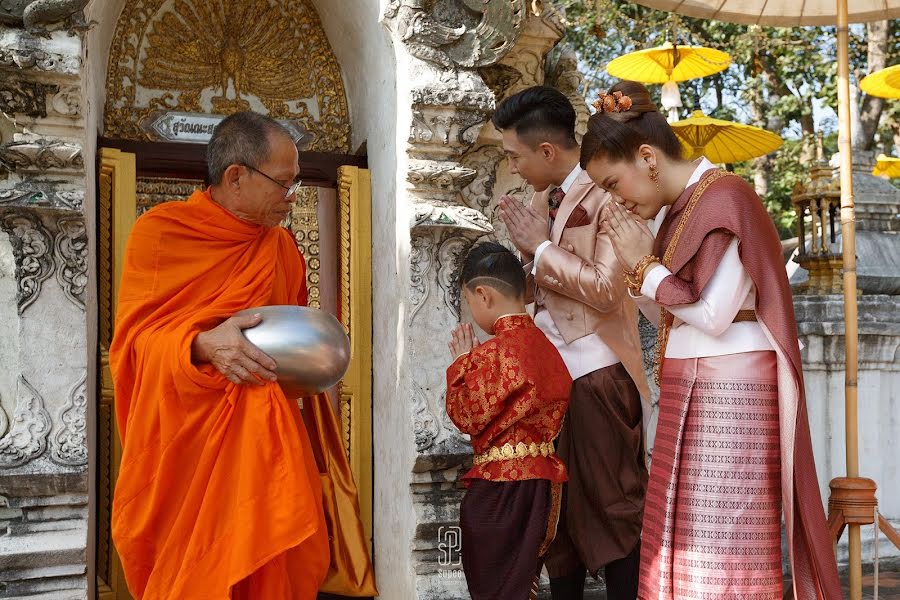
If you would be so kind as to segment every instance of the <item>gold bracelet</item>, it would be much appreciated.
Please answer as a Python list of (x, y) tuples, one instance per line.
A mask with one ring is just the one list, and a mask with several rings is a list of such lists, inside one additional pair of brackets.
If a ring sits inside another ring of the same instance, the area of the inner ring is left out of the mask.
[(627, 287), (630, 291), (633, 296), (640, 296), (640, 289), (641, 285), (638, 281), (626, 275), (625, 278), (625, 283)]
[(646, 272), (650, 265), (656, 263), (660, 263), (660, 259), (653, 255), (648, 255), (642, 259), (642, 260), (635, 269), (638, 273), (638, 277), (637, 278), (641, 285), (642, 285), (645, 278)]
[(650, 264), (661, 262), (659, 258), (651, 254), (647, 255), (640, 259), (632, 269), (625, 269), (625, 282), (634, 296), (639, 296), (641, 288), (643, 284), (645, 273)]

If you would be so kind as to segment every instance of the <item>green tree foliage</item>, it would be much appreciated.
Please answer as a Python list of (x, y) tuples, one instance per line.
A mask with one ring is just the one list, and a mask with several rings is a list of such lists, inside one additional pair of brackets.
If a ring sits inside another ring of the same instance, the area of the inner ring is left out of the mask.
[[(806, 168), (815, 155), (814, 105), (836, 107), (836, 36), (835, 27), (778, 28), (749, 26), (683, 17), (651, 9), (622, 0), (556, 0), (565, 11), (568, 28), (565, 41), (576, 50), (585, 75), (584, 94), (590, 101), (616, 81), (605, 72), (607, 62), (625, 53), (662, 44), (666, 40), (679, 44), (700, 45), (723, 50), (732, 55), (733, 64), (724, 72), (709, 77), (680, 84), (684, 116), (698, 109), (713, 117), (756, 125), (781, 134), (787, 140), (780, 150), (767, 157), (731, 166), (759, 190), (783, 237), (791, 237), (795, 217), (789, 196), (796, 182), (804, 180)], [(851, 27), (851, 66), (856, 82), (868, 73), (869, 56), (890, 65), (900, 63), (900, 20), (893, 20), (879, 33), (864, 26)], [(860, 108), (866, 136), (855, 135), (855, 144), (890, 154), (893, 145), (900, 153), (900, 102), (873, 104), (873, 100), (862, 95)], [(819, 124), (826, 135), (826, 157), (836, 150), (836, 118)], [(660, 86), (651, 86), (658, 103)], [(871, 52), (881, 50), (881, 58)]]

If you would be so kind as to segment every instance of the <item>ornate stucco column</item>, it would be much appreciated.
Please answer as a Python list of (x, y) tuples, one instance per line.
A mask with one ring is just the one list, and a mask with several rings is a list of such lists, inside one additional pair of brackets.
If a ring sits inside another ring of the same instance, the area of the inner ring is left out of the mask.
[[(400, 365), (401, 385), (399, 400), (411, 403), (415, 449), (409, 482), (415, 519), (412, 542), (416, 597), (443, 600), (468, 598), (460, 561), (458, 541), (458, 508), (463, 492), (457, 480), (471, 464), (471, 447), (446, 416), (444, 372), (449, 362), (446, 346), (450, 330), (467, 317), (461, 307), (458, 280), (461, 259), (475, 241), (487, 237), (505, 241), (506, 235), (497, 216), (496, 200), (505, 193), (531, 194), (521, 179), (509, 175), (498, 132), (488, 122), (497, 102), (513, 92), (545, 81), (545, 57), (564, 32), (560, 15), (550, 3), (501, 0), (461, 0), (439, 3), (416, 0), (392, 1), (385, 14), (398, 48), (411, 64), (408, 99), (411, 115), (406, 156), (407, 188), (403, 194), (410, 208), (409, 288)], [(577, 98), (578, 77), (570, 54), (551, 69), (564, 90)], [(586, 116), (588, 110), (581, 99), (579, 109)]]
[(0, 560), (4, 574), (0, 595), (21, 596), (40, 591), (55, 591), (62, 598), (86, 593), (85, 560), (88, 502), (86, 423), (87, 387), (87, 325), (85, 309), (88, 284), (88, 242), (84, 216), (85, 166), (81, 155), (84, 132), (82, 92), (82, 27), (72, 20), (49, 31), (43, 19), (62, 19), (83, 7), (85, 2), (58, 2), (46, 16), (41, 5), (0, 13), (0, 51), (0, 251), (0, 497)]

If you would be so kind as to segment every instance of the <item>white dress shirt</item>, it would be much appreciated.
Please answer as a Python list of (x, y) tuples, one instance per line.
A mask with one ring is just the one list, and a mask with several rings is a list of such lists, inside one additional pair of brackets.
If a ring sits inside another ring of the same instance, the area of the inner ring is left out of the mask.
[[(732, 322), (739, 310), (755, 310), (756, 292), (752, 280), (740, 261), (738, 238), (733, 237), (724, 255), (696, 303), (666, 308), (675, 316), (665, 353), (666, 358), (690, 358), (725, 355), (743, 352), (773, 350), (771, 343), (759, 323), (752, 321)], [(650, 321), (658, 325), (659, 308), (655, 301), (657, 289), (664, 279), (672, 274), (665, 266), (658, 265), (646, 273), (641, 290), (641, 295), (636, 301), (641, 310)], [(715, 168), (707, 159), (703, 158), (685, 187), (693, 186), (708, 169)], [(652, 229), (656, 232), (669, 209), (665, 206), (654, 221)]]
[[(599, 369), (617, 364), (621, 360), (602, 340), (596, 333), (591, 333), (568, 344), (565, 341), (548, 310), (542, 306), (536, 306), (535, 323), (558, 350), (573, 380)], [(582, 172), (580, 165), (576, 165), (560, 186), (566, 194)], [(546, 240), (540, 244), (535, 253), (532, 270), (532, 274), (536, 273), (537, 264), (544, 249), (553, 242)]]

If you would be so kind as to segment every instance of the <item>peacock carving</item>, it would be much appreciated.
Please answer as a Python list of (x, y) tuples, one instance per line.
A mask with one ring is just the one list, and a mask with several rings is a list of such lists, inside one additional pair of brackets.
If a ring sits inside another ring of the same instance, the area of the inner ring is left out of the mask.
[(309, 60), (303, 51), (302, 32), (291, 29), (292, 21), (284, 16), (279, 3), (272, 4), (267, 0), (247, 0), (240, 2), (225, 0), (199, 0), (192, 2), (177, 0), (170, 11), (163, 14), (152, 26), (149, 33), (149, 41), (139, 77), (140, 84), (151, 89), (178, 89), (185, 93), (198, 95), (205, 89), (212, 88), (221, 92), (211, 98), (215, 111), (224, 114), (251, 108), (246, 95), (278, 100), (296, 100), (315, 96), (314, 70), (309, 70), (310, 77), (298, 78), (298, 66)]

